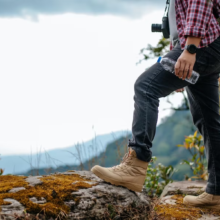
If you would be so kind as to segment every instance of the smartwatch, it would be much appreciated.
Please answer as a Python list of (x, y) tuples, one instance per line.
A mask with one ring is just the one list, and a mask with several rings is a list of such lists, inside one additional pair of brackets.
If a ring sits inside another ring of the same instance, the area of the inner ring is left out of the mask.
[(196, 53), (198, 48), (195, 46), (197, 45), (191, 44), (187, 45), (185, 45), (185, 48), (183, 48), (189, 52), (189, 53), (194, 54)]

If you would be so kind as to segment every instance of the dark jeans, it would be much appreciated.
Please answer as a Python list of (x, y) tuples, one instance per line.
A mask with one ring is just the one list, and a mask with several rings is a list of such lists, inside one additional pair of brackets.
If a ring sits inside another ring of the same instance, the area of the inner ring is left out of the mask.
[[(196, 62), (193, 69), (200, 74), (200, 77), (196, 84), (191, 84), (179, 78), (175, 75), (163, 69), (160, 63), (156, 63), (140, 75), (137, 79), (134, 86), (135, 93), (134, 100), (135, 101), (132, 128), (132, 140), (129, 139), (128, 146), (135, 150), (139, 159), (147, 162), (151, 161), (152, 153), (150, 149), (155, 135), (158, 115), (159, 98), (168, 96), (169, 94), (178, 89), (185, 87), (188, 97), (190, 105), (190, 109), (193, 119), (195, 125), (203, 136), (208, 164), (209, 177), (206, 192), (211, 194), (220, 195), (220, 125), (218, 81), (220, 70), (220, 36), (214, 42), (199, 50), (196, 56)], [(176, 61), (183, 51), (181, 49), (178, 43), (175, 48), (164, 56), (169, 57)]]

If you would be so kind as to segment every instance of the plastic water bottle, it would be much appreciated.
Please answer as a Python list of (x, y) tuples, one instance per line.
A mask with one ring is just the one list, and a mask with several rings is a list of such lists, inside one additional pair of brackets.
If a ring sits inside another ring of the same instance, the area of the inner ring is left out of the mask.
[[(161, 64), (165, 70), (166, 70), (174, 74), (175, 74), (175, 67), (176, 61), (173, 60), (167, 57), (161, 58), (163, 57), (159, 57), (157, 62)], [(187, 78), (184, 80), (192, 84), (195, 84), (199, 78), (200, 74), (193, 70), (192, 73), (191, 77), (189, 79)]]

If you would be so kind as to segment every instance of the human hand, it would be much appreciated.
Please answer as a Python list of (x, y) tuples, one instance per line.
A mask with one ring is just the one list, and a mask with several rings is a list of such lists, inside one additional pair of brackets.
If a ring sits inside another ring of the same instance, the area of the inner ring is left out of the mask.
[(180, 57), (178, 59), (175, 65), (175, 75), (181, 79), (184, 80), (187, 78), (189, 79), (191, 77), (193, 69), (196, 59), (196, 54), (191, 54), (186, 50), (184, 50)]

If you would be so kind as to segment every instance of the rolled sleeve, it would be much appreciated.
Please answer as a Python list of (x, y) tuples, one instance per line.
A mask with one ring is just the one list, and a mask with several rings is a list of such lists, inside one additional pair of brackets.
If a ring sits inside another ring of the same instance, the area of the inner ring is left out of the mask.
[(184, 29), (184, 35), (185, 37), (190, 36), (205, 38), (206, 32), (208, 31), (210, 19), (211, 19), (213, 5), (212, 1), (202, 0), (189, 0), (188, 3), (188, 5), (186, 17), (186, 25)]
[(184, 35), (187, 36), (192, 36), (196, 37), (205, 38), (206, 30), (204, 28), (200, 28), (195, 26), (186, 26), (184, 30)]

